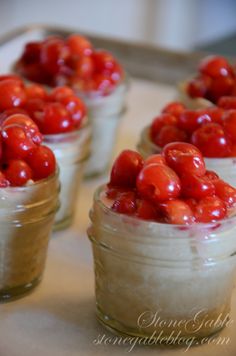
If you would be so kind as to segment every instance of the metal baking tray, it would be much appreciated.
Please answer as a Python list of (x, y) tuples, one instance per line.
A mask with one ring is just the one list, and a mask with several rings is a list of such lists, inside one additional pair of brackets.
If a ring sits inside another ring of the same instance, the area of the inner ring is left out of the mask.
[[(188, 76), (196, 70), (197, 62), (207, 53), (203, 52), (192, 52), (187, 53), (183, 52), (170, 51), (146, 44), (131, 42), (103, 37), (87, 33), (82, 33), (88, 37), (97, 48), (105, 48), (111, 51), (120, 61), (132, 77), (140, 78), (167, 84), (174, 84), (179, 81)], [(57, 27), (45, 25), (32, 25), (19, 28), (1, 37), (0, 38), (0, 72), (9, 72), (13, 63), (19, 56), (25, 43), (29, 41), (42, 39), (50, 35), (60, 35), (64, 37), (74, 32), (82, 32), (75, 29), (71, 29), (62, 27)]]

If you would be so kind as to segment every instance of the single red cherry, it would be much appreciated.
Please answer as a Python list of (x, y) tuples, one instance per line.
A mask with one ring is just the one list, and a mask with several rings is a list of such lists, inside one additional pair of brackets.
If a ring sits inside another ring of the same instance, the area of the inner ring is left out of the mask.
[(119, 195), (119, 196), (114, 202), (111, 209), (116, 212), (118, 213), (130, 215), (134, 214), (136, 210), (136, 198), (135, 193), (131, 192), (126, 192), (128, 193), (123, 193)]
[(226, 111), (223, 116), (223, 126), (225, 133), (229, 136), (233, 143), (236, 143), (236, 109), (232, 109), (227, 111)]
[(29, 64), (36, 63), (40, 61), (40, 56), (42, 44), (39, 42), (28, 42), (25, 46), (24, 51), (22, 55), (21, 60), (24, 64)]
[(236, 96), (224, 96), (220, 97), (217, 103), (217, 105), (221, 108), (226, 109), (224, 110), (232, 109), (236, 109)]
[(11, 79), (6, 80), (0, 81), (0, 110), (2, 111), (16, 107), (22, 107), (24, 104), (26, 100), (26, 96), (25, 91), (21, 84), (17, 80)]
[(221, 77), (215, 78), (212, 80), (211, 85), (208, 92), (207, 98), (214, 103), (218, 103), (217, 102), (221, 96), (226, 96), (231, 94), (233, 90), (235, 81), (231, 76), (223, 76)]
[(209, 178), (204, 176), (200, 177), (191, 174), (185, 173), (181, 178), (182, 195), (187, 198), (192, 198), (200, 200), (201, 199), (207, 196), (213, 196), (215, 192), (215, 188), (213, 183), (208, 179)]
[(67, 38), (66, 42), (72, 55), (80, 57), (85, 56), (90, 56), (92, 53), (93, 49), (92, 45), (89, 41), (89, 40), (84, 37), (77, 34), (72, 34)]
[(161, 154), (154, 154), (150, 156), (144, 161), (144, 166), (145, 166), (155, 163), (160, 164), (167, 165), (167, 164), (163, 155)]
[(24, 129), (24, 127), (17, 125), (12, 125), (6, 127), (2, 129), (2, 136), (5, 147), (5, 153), (9, 159), (10, 158), (25, 159), (27, 156), (36, 146), (31, 138), (27, 136), (26, 129)]
[(98, 74), (94, 74), (92, 79), (86, 82), (87, 86), (87, 87), (86, 91), (94, 91), (98, 92), (103, 96), (109, 95), (114, 89), (114, 82), (111, 78), (110, 76), (97, 73)]
[(65, 107), (65, 106), (60, 103), (56, 102), (52, 103), (47, 103), (44, 107), (42, 115), (38, 118), (35, 118), (40, 130), (43, 134), (55, 134), (69, 132), (73, 130), (74, 126), (74, 122), (72, 118)]
[(3, 111), (0, 115), (0, 127), (4, 121), (10, 116), (17, 114), (20, 114), (27, 115), (27, 114), (26, 110), (23, 109), (19, 107), (14, 108)]
[(11, 186), (22, 186), (26, 184), (28, 180), (32, 179), (32, 171), (28, 164), (24, 161), (23, 160), (13, 159), (6, 163), (6, 168), (4, 169), (4, 173), (6, 178), (10, 183)]
[(97, 73), (107, 74), (111, 73), (114, 69), (116, 65), (117, 62), (116, 61), (112, 54), (107, 51), (103, 50), (96, 50), (92, 55), (94, 63), (95, 71), (99, 72)]
[(227, 209), (225, 203), (219, 198), (215, 196), (209, 196), (211, 197), (206, 197), (201, 200), (200, 201), (197, 205), (195, 209), (195, 213), (196, 221), (199, 222), (204, 223), (208, 223), (218, 221), (226, 217), (227, 211)]
[(154, 118), (150, 127), (150, 136), (152, 140), (155, 140), (156, 137), (159, 133), (162, 127), (167, 126), (165, 125), (177, 126), (178, 120), (175, 116), (172, 115), (167, 113), (163, 113)]
[(162, 113), (166, 113), (175, 116), (177, 119), (180, 115), (186, 108), (184, 104), (180, 102), (171, 102), (165, 106), (162, 110)]
[(135, 187), (136, 180), (137, 176), (142, 168), (143, 166), (143, 160), (140, 154), (134, 151), (130, 150), (123, 150), (116, 159), (112, 167), (110, 178), (110, 183), (108, 183), (112, 186), (123, 187)]
[(4, 188), (9, 186), (10, 184), (10, 183), (6, 178), (3, 172), (1, 170), (0, 173), (0, 188)]
[(188, 136), (187, 135), (184, 131), (174, 126), (168, 125), (164, 125), (166, 126), (163, 126), (153, 140), (153, 141), (157, 146), (162, 147), (171, 142), (175, 142), (178, 141), (183, 142), (187, 141)]
[(181, 175), (185, 173), (194, 174), (198, 176), (204, 176), (206, 169), (204, 160), (200, 151), (194, 146), (188, 143), (175, 142), (177, 143), (171, 143), (165, 146), (163, 150), (163, 154), (168, 165), (176, 172)]
[(43, 138), (41, 133), (40, 133), (38, 128), (34, 121), (30, 119), (30, 117), (26, 115), (20, 114), (16, 114), (9, 116), (4, 122), (1, 129), (5, 130), (8, 127), (17, 126), (22, 127), (25, 131), (26, 135), (36, 144), (38, 145), (42, 143)]
[(57, 101), (60, 102), (65, 97), (69, 96), (74, 95), (74, 91), (70, 88), (67, 86), (60, 86), (55, 88), (54, 88), (49, 95), (49, 100), (53, 101)]
[(164, 213), (165, 218), (167, 223), (173, 224), (188, 225), (194, 223), (195, 219), (194, 214), (190, 207), (187, 203), (183, 201), (178, 199), (173, 199), (175, 200), (169, 200), (162, 204), (162, 209)]
[(173, 199), (178, 197), (180, 193), (181, 187), (179, 178), (173, 170), (167, 166), (160, 164), (153, 164), (145, 166), (138, 175), (136, 184), (138, 192), (142, 198), (146, 199), (154, 203), (158, 203), (173, 198)]
[(54, 154), (50, 148), (46, 146), (38, 146), (28, 155), (27, 160), (28, 164), (29, 164), (33, 172), (33, 179), (38, 180), (46, 178), (54, 173), (56, 169), (56, 160)]
[(210, 116), (207, 112), (206, 110), (200, 109), (198, 110), (186, 110), (181, 114), (179, 118), (179, 122), (178, 126), (189, 133), (191, 133), (202, 125), (206, 124), (211, 122), (212, 120)]
[(218, 180), (214, 182), (214, 183), (216, 194), (226, 205), (229, 208), (235, 205), (236, 203), (236, 189), (227, 183), (222, 180), (218, 179)]
[(211, 122), (216, 123), (222, 124), (222, 120), (224, 112), (225, 111), (221, 108), (214, 106), (212, 106), (203, 110), (205, 111), (205, 114), (209, 116), (211, 120)]
[(27, 98), (27, 100), (32, 99), (38, 98), (39, 99), (46, 100), (47, 98), (47, 93), (45, 89), (44, 89), (42, 85), (38, 84), (32, 84), (27, 86), (26, 86), (25, 90)]
[(150, 202), (144, 199), (138, 199), (137, 202), (137, 207), (136, 216), (141, 219), (146, 220), (150, 220), (155, 221), (159, 219), (159, 214), (158, 210), (156, 206)]
[(63, 40), (58, 38), (51, 38), (43, 43), (42, 46), (41, 52), (40, 61), (43, 67), (48, 73), (53, 75), (57, 74), (60, 70), (61, 67), (69, 56), (69, 51)]
[(75, 96), (76, 95), (70, 95), (72, 96), (67, 96), (63, 98), (60, 100), (61, 104), (65, 106), (66, 109), (72, 118), (74, 122), (74, 124), (77, 129), (81, 126), (83, 118), (85, 117), (86, 113), (86, 107), (84, 103), (80, 98)]
[(232, 144), (230, 140), (223, 129), (221, 125), (215, 123), (211, 123), (203, 126), (198, 129), (192, 134), (191, 141), (202, 153), (206, 157), (212, 157), (219, 158), (229, 156), (231, 151), (231, 144)]
[(191, 98), (198, 98), (198, 97), (202, 98), (206, 97), (211, 84), (211, 78), (208, 76), (204, 75), (200, 75), (200, 76), (191, 79), (187, 84), (186, 90), (188, 94)]
[(215, 78), (221, 76), (226, 76), (231, 75), (233, 70), (228, 62), (225, 57), (213, 55), (212, 56), (208, 56), (203, 59), (200, 63), (199, 67), (199, 71), (203, 74), (207, 75), (213, 78)]
[(83, 56), (76, 61), (75, 70), (76, 75), (80, 78), (85, 80), (91, 78), (94, 72), (94, 63), (92, 58), (90, 57), (92, 56)]

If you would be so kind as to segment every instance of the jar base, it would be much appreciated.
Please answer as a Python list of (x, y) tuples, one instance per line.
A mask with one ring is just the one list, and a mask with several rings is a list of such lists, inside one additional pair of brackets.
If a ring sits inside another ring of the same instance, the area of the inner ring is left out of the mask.
[(54, 223), (52, 231), (54, 232), (64, 230), (68, 228), (72, 225), (73, 221), (73, 216), (71, 215), (69, 216), (68, 216), (59, 221)]
[(28, 283), (24, 285), (23, 285), (8, 289), (0, 290), (0, 303), (5, 303), (13, 301), (21, 298), (31, 293), (40, 283), (42, 279), (42, 276), (41, 276)]
[[(162, 346), (175, 348), (195, 346), (199, 346), (205, 343), (209, 342), (210, 339), (217, 337), (220, 333), (225, 327), (224, 325), (203, 336), (191, 335), (180, 335), (172, 336), (163, 334), (160, 332), (158, 333), (162, 336), (160, 338), (157, 332), (155, 335), (155, 331), (152, 335), (138, 332), (131, 328), (126, 327), (117, 321), (112, 319), (104, 314), (97, 307), (96, 315), (98, 322), (110, 332), (125, 339), (128, 338), (132, 338), (133, 340), (137, 340), (137, 345), (148, 346), (154, 346), (158, 347)], [(189, 346), (190, 342), (192, 344)], [(130, 344), (131, 345), (130, 341), (128, 341)]]

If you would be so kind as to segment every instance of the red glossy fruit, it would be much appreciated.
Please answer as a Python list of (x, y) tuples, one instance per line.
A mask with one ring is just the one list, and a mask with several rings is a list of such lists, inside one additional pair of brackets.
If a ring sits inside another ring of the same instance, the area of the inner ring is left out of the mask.
[(137, 205), (136, 216), (141, 219), (146, 220), (151, 220), (155, 221), (159, 219), (159, 213), (157, 208), (155, 205), (148, 201), (143, 199), (139, 199), (138, 201), (137, 199)]
[(28, 180), (32, 179), (32, 171), (28, 164), (25, 162), (26, 161), (13, 159), (6, 163), (6, 168), (4, 169), (4, 173), (6, 178), (10, 183), (11, 186), (22, 186), (26, 184)]
[(220, 179), (214, 182), (216, 194), (226, 205), (227, 207), (231, 207), (235, 205), (236, 203), (236, 189)]
[(171, 224), (175, 224), (186, 225), (192, 224), (195, 220), (194, 214), (189, 205), (183, 201), (178, 199), (174, 199), (176, 200), (170, 200), (166, 202), (162, 205), (162, 209), (164, 213), (166, 221), (167, 222)]
[(196, 130), (193, 134), (191, 138), (191, 142), (202, 152), (203, 156), (208, 157), (220, 157), (218, 158), (229, 156), (231, 151), (231, 142), (225, 133), (222, 127), (218, 124), (214, 123), (210, 123), (203, 126)]
[(193, 198), (199, 200), (207, 196), (211, 196), (214, 195), (215, 191), (215, 187), (208, 177), (202, 176), (204, 177), (199, 177), (195, 175), (187, 174), (186, 172), (181, 178), (182, 195), (187, 198)]
[(74, 95), (74, 91), (70, 88), (66, 86), (61, 86), (53, 89), (49, 95), (49, 100), (53, 101), (57, 101), (60, 102), (65, 97), (69, 96)]
[(42, 44), (41, 55), (40, 60), (43, 67), (48, 73), (53, 75), (57, 74), (60, 70), (61, 66), (64, 65), (66, 60), (69, 56), (69, 52), (67, 47), (64, 42), (64, 41), (58, 38), (51, 38), (53, 39), (49, 39)]
[(69, 36), (66, 41), (70, 51), (72, 55), (80, 57), (85, 56), (90, 56), (92, 53), (93, 47), (92, 49), (92, 44), (84, 37), (77, 34), (73, 34)]
[(150, 156), (144, 161), (144, 166), (145, 166), (156, 163), (159, 164), (167, 165), (167, 164), (163, 155), (161, 154), (154, 154)]
[(208, 99), (215, 103), (218, 101), (221, 96), (226, 96), (231, 94), (233, 90), (235, 81), (234, 82), (234, 78), (227, 76), (226, 77), (222, 76), (223, 77), (214, 78), (212, 81), (208, 94)]
[(200, 62), (199, 69), (200, 72), (213, 78), (219, 77), (222, 76), (228, 76), (232, 74), (232, 69), (230, 65), (227, 60), (223, 57), (222, 56), (218, 56), (212, 55), (214, 56), (210, 56), (206, 57)]
[(9, 186), (10, 184), (10, 183), (6, 178), (4, 174), (0, 171), (0, 188), (4, 188)]
[(227, 110), (230, 109), (236, 109), (236, 97), (234, 96), (223, 96), (218, 100), (217, 105), (222, 108)]
[(40, 131), (44, 134), (53, 134), (64, 133), (72, 131), (74, 127), (74, 122), (67, 110), (61, 103), (56, 102), (54, 103), (47, 103), (44, 108), (42, 118), (40, 118), (35, 122), (39, 125)]
[(75, 70), (75, 72), (78, 77), (82, 79), (88, 79), (93, 75), (94, 71), (94, 63), (91, 57), (89, 56), (84, 56), (80, 58), (76, 61)]
[(233, 109), (226, 111), (223, 116), (223, 127), (225, 132), (230, 138), (233, 142), (234, 143), (236, 143), (236, 109)]
[(163, 147), (167, 144), (171, 142), (176, 142), (178, 141), (183, 142), (187, 141), (187, 134), (182, 130), (174, 126), (168, 125), (164, 126), (163, 126), (153, 140), (154, 143), (158, 146)]
[(30, 64), (41, 61), (40, 60), (40, 56), (42, 44), (39, 42), (30, 42), (25, 45), (24, 51), (21, 58), (24, 64)]
[(41, 122), (43, 114), (44, 106), (45, 108), (46, 103), (45, 101), (41, 99), (36, 98), (34, 99), (29, 99), (26, 103), (24, 107), (30, 117), (37, 122)]
[(221, 108), (215, 107), (217, 106), (213, 106), (203, 110), (205, 111), (205, 114), (209, 116), (211, 120), (211, 122), (216, 123), (222, 124), (222, 120), (224, 112), (225, 111)]
[(130, 150), (123, 150), (116, 159), (112, 167), (110, 178), (110, 183), (108, 183), (112, 186), (123, 187), (135, 187), (136, 180), (137, 176), (142, 168), (143, 166), (143, 160), (140, 154), (134, 151)]
[(47, 93), (45, 89), (41, 85), (37, 84), (33, 84), (26, 86), (25, 90), (27, 98), (27, 100), (32, 99), (38, 98), (39, 99), (46, 100), (47, 98)]
[(0, 125), (2, 125), (2, 124), (8, 117), (16, 114), (20, 114), (27, 115), (27, 114), (26, 110), (25, 110), (21, 108), (17, 107), (18, 108), (14, 108), (3, 111), (0, 115)]
[(181, 114), (179, 118), (179, 122), (178, 126), (189, 133), (191, 133), (201, 126), (202, 125), (209, 123), (213, 120), (211, 118), (208, 114), (206, 110), (205, 110), (199, 109), (201, 110), (186, 110)]
[(136, 184), (138, 192), (142, 198), (146, 199), (154, 203), (158, 203), (172, 198), (176, 198), (179, 196), (181, 188), (179, 178), (173, 170), (167, 166), (160, 164), (150, 164), (152, 165), (145, 166), (140, 172), (137, 178)]
[(177, 126), (178, 120), (175, 116), (172, 115), (167, 113), (164, 113), (157, 116), (157, 117), (153, 119), (150, 129), (150, 135), (152, 140), (155, 140), (156, 137), (159, 133), (161, 128), (167, 125), (172, 126)]
[(175, 116), (177, 119), (180, 115), (186, 108), (184, 104), (180, 102), (171, 102), (165, 106), (162, 110), (162, 113), (166, 113)]
[(212, 197), (206, 197), (200, 201), (197, 205), (195, 209), (195, 213), (196, 221), (199, 222), (204, 223), (208, 223), (218, 221), (226, 217), (227, 211), (225, 203), (219, 198), (215, 196), (210, 196)]
[(86, 108), (84, 102), (79, 98), (74, 95), (70, 95), (72, 96), (67, 96), (61, 99), (60, 101), (65, 107), (68, 112), (71, 116), (74, 122), (74, 124), (77, 129), (81, 126), (82, 122), (83, 119), (86, 113)]
[(19, 85), (23, 87), (24, 87), (24, 83), (20, 76), (13, 74), (2, 74), (4, 75), (0, 75), (0, 81), (4, 81), (10, 79), (15, 81), (18, 82)]
[(38, 145), (42, 142), (43, 138), (41, 133), (40, 133), (38, 128), (34, 121), (30, 119), (30, 117), (25, 115), (19, 114), (15, 114), (10, 116), (3, 122), (2, 129), (4, 130), (8, 127), (16, 126), (21, 127), (24, 129), (26, 134), (28, 138), (32, 139), (33, 142)]
[(115, 59), (112, 54), (106, 51), (102, 50), (96, 50), (93, 54), (92, 56), (93, 58), (95, 69), (95, 71), (100, 72), (98, 73), (108, 74), (112, 72), (113, 72), (117, 63)]
[(200, 97), (201, 98), (206, 97), (211, 84), (211, 78), (205, 75), (200, 75), (202, 76), (199, 76), (190, 80), (187, 84), (187, 88), (186, 88), (188, 95), (192, 98), (196, 98)]
[(54, 154), (51, 150), (51, 149), (45, 146), (39, 146), (33, 150), (27, 158), (27, 161), (33, 171), (33, 179), (38, 180), (46, 178), (54, 173), (56, 169), (56, 160)]
[(128, 193), (123, 193), (119, 195), (119, 196), (114, 202), (111, 209), (116, 212), (118, 213), (130, 215), (134, 214), (136, 210), (136, 198), (135, 193), (131, 192), (126, 192)]
[(87, 90), (91, 91), (95, 91), (100, 92), (100, 94), (104, 96), (108, 95), (112, 92), (114, 88), (114, 84), (113, 80), (109, 76), (101, 74), (95, 74), (91, 80), (87, 82), (87, 86), (88, 86)]
[(2, 111), (16, 107), (18, 107), (23, 106), (26, 100), (26, 96), (25, 91), (21, 84), (17, 80), (11, 79), (6, 80), (0, 81), (0, 111)]
[(217, 173), (216, 172), (207, 170), (204, 177), (208, 179), (209, 180), (214, 183), (216, 182), (220, 179)]
[(204, 161), (201, 152), (197, 148), (190, 144), (186, 143), (177, 142), (175, 143), (170, 143), (164, 147), (163, 154), (168, 165), (175, 171), (180, 175), (185, 173), (194, 174), (198, 176), (203, 176), (206, 170)]
[(27, 157), (27, 156), (36, 146), (31, 138), (28, 137), (26, 131), (23, 127), (19, 126), (17, 126), (11, 125), (13, 126), (9, 126), (2, 129), (2, 136), (5, 147), (5, 149), (8, 158), (12, 158), (23, 159)]
[(105, 193), (107, 198), (110, 199), (114, 200), (118, 198), (122, 193), (135, 192), (130, 189), (125, 187), (115, 187), (107, 185)]

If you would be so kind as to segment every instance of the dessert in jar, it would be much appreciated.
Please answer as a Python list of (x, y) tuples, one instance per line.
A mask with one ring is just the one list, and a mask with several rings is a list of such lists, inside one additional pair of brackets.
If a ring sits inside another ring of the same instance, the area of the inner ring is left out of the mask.
[[(81, 179), (83, 174), (85, 163), (89, 156), (90, 151), (91, 129), (86, 116), (86, 109), (82, 100), (78, 98), (70, 88), (66, 87), (58, 87), (54, 89), (49, 93), (39, 84), (24, 84), (19, 76), (0, 76), (0, 112), (1, 110), (0, 120), (3, 121), (13, 113), (17, 113), (28, 114), (38, 126), (43, 135), (44, 143), (52, 149), (56, 157), (59, 166), (61, 187), (60, 196), (61, 204), (56, 216), (54, 229), (61, 229), (70, 225), (73, 219)], [(13, 98), (14, 102), (9, 101)], [(6, 105), (8, 99), (9, 105)]]
[(41, 281), (46, 259), (48, 243), (54, 220), (55, 215), (59, 205), (59, 183), (55, 157), (51, 149), (41, 144), (43, 139), (36, 125), (28, 116), (21, 114), (15, 114), (6, 119), (1, 125), (0, 130), (0, 215), (1, 232), (0, 243), (1, 248), (0, 261), (0, 302), (8, 301), (22, 296), (30, 292)]
[(215, 171), (225, 180), (236, 187), (236, 97), (222, 97), (219, 101), (217, 106), (213, 106), (203, 109), (187, 109), (183, 103), (179, 102), (172, 102), (167, 104), (159, 115), (153, 119), (151, 125), (144, 128), (141, 134), (137, 147), (141, 154), (146, 157), (154, 153), (160, 152), (166, 144), (177, 141), (188, 142), (193, 144), (199, 148), (205, 159), (206, 165), (209, 170)]
[(109, 183), (96, 191), (92, 209), (90, 213), (91, 224), (87, 232), (92, 244), (94, 260), (97, 317), (108, 329), (123, 334), (141, 337), (147, 337), (155, 343), (173, 343), (194, 341), (212, 335), (225, 327), (229, 318), (230, 302), (235, 276), (235, 254), (236, 250), (235, 219), (236, 190), (215, 173), (206, 170), (203, 158), (199, 150), (190, 143), (167, 144), (162, 154), (155, 154), (145, 160), (135, 151), (125, 150), (118, 156), (113, 165)]
[(197, 74), (178, 84), (178, 92), (179, 98), (187, 107), (192, 109), (201, 108), (205, 108), (217, 103), (221, 97), (228, 96), (236, 96), (236, 81), (235, 68), (231, 65), (227, 59), (221, 56), (212, 55), (204, 58), (200, 61)]
[(86, 169), (86, 176), (92, 176), (103, 173), (108, 166), (111, 156), (114, 144), (119, 121), (125, 109), (125, 100), (127, 88), (127, 81), (123, 70), (121, 66), (111, 53), (104, 50), (95, 49), (89, 41), (84, 37), (77, 34), (72, 34), (68, 38), (64, 39), (60, 37), (49, 37), (40, 42), (32, 42), (27, 44), (20, 59), (16, 63), (15, 69), (24, 77), (32, 81), (42, 83), (51, 87), (66, 85), (72, 88), (86, 103), (88, 110), (88, 115), (91, 121), (92, 127), (92, 153)]

